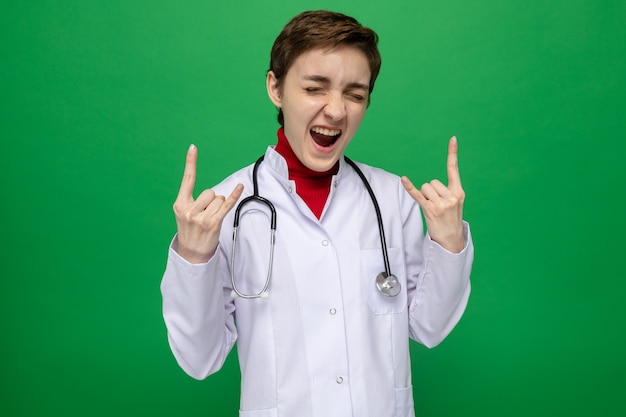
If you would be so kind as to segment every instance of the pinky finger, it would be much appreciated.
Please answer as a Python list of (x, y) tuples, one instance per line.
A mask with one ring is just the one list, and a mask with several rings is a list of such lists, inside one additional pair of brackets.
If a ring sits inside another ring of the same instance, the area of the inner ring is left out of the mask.
[(224, 200), (216, 214), (222, 220), (227, 214), (235, 205), (239, 199), (243, 191), (244, 187), (242, 184), (237, 184), (229, 196)]
[(401, 179), (402, 184), (408, 193), (419, 205), (423, 207), (428, 201), (428, 200), (419, 189), (417, 189), (409, 179), (405, 175)]

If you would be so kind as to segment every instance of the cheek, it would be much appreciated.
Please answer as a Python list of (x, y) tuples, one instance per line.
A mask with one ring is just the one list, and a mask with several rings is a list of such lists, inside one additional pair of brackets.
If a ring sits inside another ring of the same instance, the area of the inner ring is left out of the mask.
[(288, 100), (283, 100), (283, 105), (282, 109), (284, 113), (292, 115), (296, 117), (302, 117), (314, 112), (317, 107), (319, 107), (318, 101), (313, 98), (307, 97), (300, 97), (296, 98), (292, 98)]
[(359, 106), (354, 108), (353, 108), (351, 112), (350, 123), (351, 124), (353, 128), (358, 128), (358, 127), (361, 123), (365, 115), (366, 109), (367, 108), (363, 106)]
[(321, 103), (321, 101), (314, 98), (303, 98), (296, 103), (298, 104), (291, 103), (292, 105), (288, 108), (283, 108), (283, 112), (292, 122), (301, 125), (309, 125), (322, 111), (324, 106)]

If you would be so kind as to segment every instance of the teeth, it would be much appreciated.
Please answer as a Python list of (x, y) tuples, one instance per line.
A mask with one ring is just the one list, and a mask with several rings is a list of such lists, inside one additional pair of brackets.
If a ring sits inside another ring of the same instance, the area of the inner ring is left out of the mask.
[(329, 129), (318, 127), (313, 127), (311, 130), (316, 133), (322, 134), (328, 136), (336, 136), (340, 134), (342, 130), (336, 129)]

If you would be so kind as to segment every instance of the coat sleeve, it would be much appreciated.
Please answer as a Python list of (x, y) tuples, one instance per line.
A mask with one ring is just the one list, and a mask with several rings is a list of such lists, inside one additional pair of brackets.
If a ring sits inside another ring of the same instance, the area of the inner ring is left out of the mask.
[(175, 237), (170, 248), (165, 272), (161, 284), (163, 316), (167, 328), (169, 345), (179, 365), (187, 374), (197, 379), (203, 379), (220, 369), (238, 337), (234, 323), (234, 303), (230, 295), (230, 289), (224, 283), (224, 276), (227, 270), (223, 268), (224, 255), (219, 247), (212, 259), (203, 264), (190, 264), (176, 253), (177, 241)]
[(463, 223), (465, 242), (464, 249), (458, 254), (451, 253), (432, 240), (428, 235), (424, 235), (422, 218), (419, 204), (405, 201), (405, 220), (403, 225), (405, 240), (405, 258), (407, 262), (407, 282), (410, 337), (429, 348), (434, 347), (443, 341), (459, 321), (467, 305), (470, 293), (470, 276), (474, 255), (474, 249), (468, 222)]

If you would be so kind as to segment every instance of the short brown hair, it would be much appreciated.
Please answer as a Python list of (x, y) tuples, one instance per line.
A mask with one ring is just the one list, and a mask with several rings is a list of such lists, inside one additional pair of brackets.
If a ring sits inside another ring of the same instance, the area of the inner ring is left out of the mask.
[[(381, 66), (381, 57), (377, 46), (378, 36), (372, 29), (362, 26), (356, 19), (340, 13), (320, 10), (316, 11), (306, 11), (293, 18), (283, 29), (274, 42), (271, 52), (269, 71), (273, 72), (279, 85), (293, 63), (303, 53), (314, 48), (332, 48), (341, 45), (348, 45), (356, 48), (363, 52), (368, 61), (371, 73), (369, 85), (369, 93), (371, 94)], [(281, 126), (285, 124), (282, 109), (279, 109), (278, 120)]]

